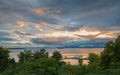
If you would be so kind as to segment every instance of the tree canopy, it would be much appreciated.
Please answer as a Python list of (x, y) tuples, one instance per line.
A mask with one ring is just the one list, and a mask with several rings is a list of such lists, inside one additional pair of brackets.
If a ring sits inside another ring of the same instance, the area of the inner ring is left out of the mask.
[(60, 52), (58, 51), (54, 51), (52, 57), (53, 58), (54, 58), (58, 61), (62, 59), (62, 56)]
[(0, 47), (0, 71), (4, 70), (8, 65), (9, 56), (9, 52), (7, 48)]

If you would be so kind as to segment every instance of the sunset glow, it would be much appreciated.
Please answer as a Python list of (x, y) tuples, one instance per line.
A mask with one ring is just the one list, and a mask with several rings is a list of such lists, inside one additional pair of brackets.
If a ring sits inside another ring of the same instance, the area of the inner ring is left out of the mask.
[[(0, 3), (0, 31), (0, 45), (4, 46), (5, 47), (32, 47), (30, 46), (39, 47), (86, 47), (90, 46), (95, 47), (103, 47), (106, 41), (115, 39), (119, 34), (120, 36), (120, 19), (119, 15), (120, 9), (119, 11), (120, 3), (119, 5), (120, 2), (116, 0), (115, 1), (103, 0), (94, 0), (90, 1), (78, 0), (52, 0), (17, 0), (13, 1), (9, 0), (1, 0)], [(25, 45), (20, 45), (23, 44)]]

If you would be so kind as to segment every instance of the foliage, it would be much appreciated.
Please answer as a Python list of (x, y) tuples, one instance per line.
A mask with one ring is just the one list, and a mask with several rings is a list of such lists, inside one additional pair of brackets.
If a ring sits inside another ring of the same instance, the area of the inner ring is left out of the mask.
[(100, 58), (100, 65), (102, 69), (104, 69), (109, 68), (111, 61), (111, 60), (110, 56), (106, 54), (102, 54)]
[(78, 59), (78, 61), (79, 65), (83, 65), (83, 60), (82, 59)]
[(0, 71), (3, 71), (8, 67), (9, 63), (9, 53), (10, 51), (6, 48), (0, 47)]
[(13, 69), (11, 69), (5, 72), (4, 74), (6, 75), (11, 74), (12, 75), (21, 74), (21, 72), (26, 73), (25, 75), (33, 74), (36, 75), (49, 75), (49, 74), (53, 75), (57, 75), (57, 72), (58, 64), (55, 59), (51, 58), (42, 58), (38, 59), (34, 61), (29, 61), (25, 62), (22, 64), (20, 64)]
[[(77, 65), (72, 65), (63, 63), (65, 62), (60, 61), (62, 58), (62, 54), (61, 56), (60, 52), (56, 51), (53, 53), (52, 57), (48, 57), (48, 53), (44, 50), (46, 49), (42, 49), (34, 52), (28, 51), (21, 52), (19, 55), (20, 61), (19, 61), (20, 63), (16, 63), (14, 60), (9, 58), (9, 50), (5, 48), (0, 47), (0, 70), (5, 70), (4, 72), (0, 73), (0, 75), (119, 75), (120, 73), (120, 36), (117, 36), (119, 37), (114, 40), (116, 41), (108, 41), (105, 45), (103, 52), (99, 55), (92, 53), (89, 54), (89, 63), (88, 65), (84, 65), (82, 64), (82, 60), (79, 60), (79, 64)], [(9, 64), (16, 64), (13, 66), (9, 66)], [(23, 64), (20, 64), (21, 62)], [(7, 67), (8, 66), (10, 67)]]
[(24, 52), (20, 52), (19, 56), (18, 54), (19, 60), (20, 61), (18, 62), (23, 63), (27, 61), (33, 61), (40, 58), (46, 58), (44, 57), (48, 58), (48, 51), (47, 53), (45, 49), (40, 49), (42, 50), (38, 50), (33, 52), (30, 50), (24, 50)]
[(48, 51), (47, 53), (45, 49), (40, 49), (42, 50), (38, 50), (33, 53), (33, 58), (34, 60), (37, 59), (45, 57), (48, 58)]
[[(120, 63), (120, 36), (119, 36), (114, 40), (116, 41), (108, 41), (105, 45), (104, 51), (101, 53), (100, 58), (100, 64), (101, 68), (104, 68), (102, 69), (107, 68), (108, 68), (113, 65), (115, 66), (113, 67), (117, 67), (119, 65), (116, 63)], [(115, 65), (116, 64), (118, 65)]]
[(93, 54), (95, 53), (90, 53), (89, 56), (89, 67), (90, 65), (94, 66), (94, 69), (100, 69), (98, 70), (102, 69), (105, 70), (103, 69), (107, 69), (111, 67), (114, 68), (112, 67), (116, 68), (120, 68), (117, 66), (120, 66), (120, 36), (117, 36), (119, 37), (115, 39), (115, 41), (112, 40), (107, 42), (105, 45), (103, 52), (102, 51), (100, 55)]
[(62, 56), (60, 52), (58, 51), (54, 51), (52, 57), (53, 58), (54, 58), (58, 61), (60, 61), (62, 58)]
[(76, 65), (71, 65), (67, 64), (69, 65), (64, 65), (59, 68), (58, 75), (84, 75), (84, 71), (82, 71), (86, 69), (84, 69), (80, 66)]
[(89, 58), (88, 56), (89, 62), (89, 64), (95, 64), (96, 59), (98, 55), (93, 53), (89, 53)]
[(25, 61), (32, 60), (32, 52), (29, 50), (24, 50), (24, 52), (20, 52), (19, 56), (18, 54), (19, 60), (20, 63), (24, 63)]

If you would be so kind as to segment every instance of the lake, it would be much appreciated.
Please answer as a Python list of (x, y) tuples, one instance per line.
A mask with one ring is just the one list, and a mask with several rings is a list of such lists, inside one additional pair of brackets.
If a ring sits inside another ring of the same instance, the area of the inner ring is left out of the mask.
[[(103, 50), (103, 48), (64, 48), (60, 49), (56, 48), (49, 48), (51, 49), (46, 49), (47, 52), (49, 52), (49, 56), (51, 56), (54, 51), (58, 51), (62, 54), (63, 58), (66, 57), (71, 57), (80, 56), (87, 57), (89, 53), (93, 53), (100, 54)], [(19, 60), (17, 56), (20, 52), (25, 51), (22, 49), (10, 49), (11, 53), (9, 54), (11, 58), (15, 58), (15, 61), (18, 61)], [(67, 63), (73, 64), (74, 65), (78, 64), (78, 60), (74, 59), (64, 59), (66, 60), (62, 60), (65, 61)], [(87, 64), (88, 62), (88, 60), (83, 60), (83, 64)], [(34, 51), (33, 49), (32, 51)], [(35, 48), (35, 50), (36, 50), (36, 49)]]

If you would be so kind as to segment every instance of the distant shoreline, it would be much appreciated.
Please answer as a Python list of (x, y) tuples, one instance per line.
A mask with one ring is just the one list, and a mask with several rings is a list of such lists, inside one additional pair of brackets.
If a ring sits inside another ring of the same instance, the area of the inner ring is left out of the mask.
[[(7, 48), (10, 49), (25, 49), (23, 50), (28, 49), (43, 49), (39, 47), (32, 47), (30, 48)], [(68, 49), (70, 48), (73, 49), (71, 48), (75, 49), (72, 47), (73, 48), (69, 47), (65, 47), (63, 48), (43, 48), (46, 49)], [(105, 48), (103, 47), (74, 47), (77, 48)]]

